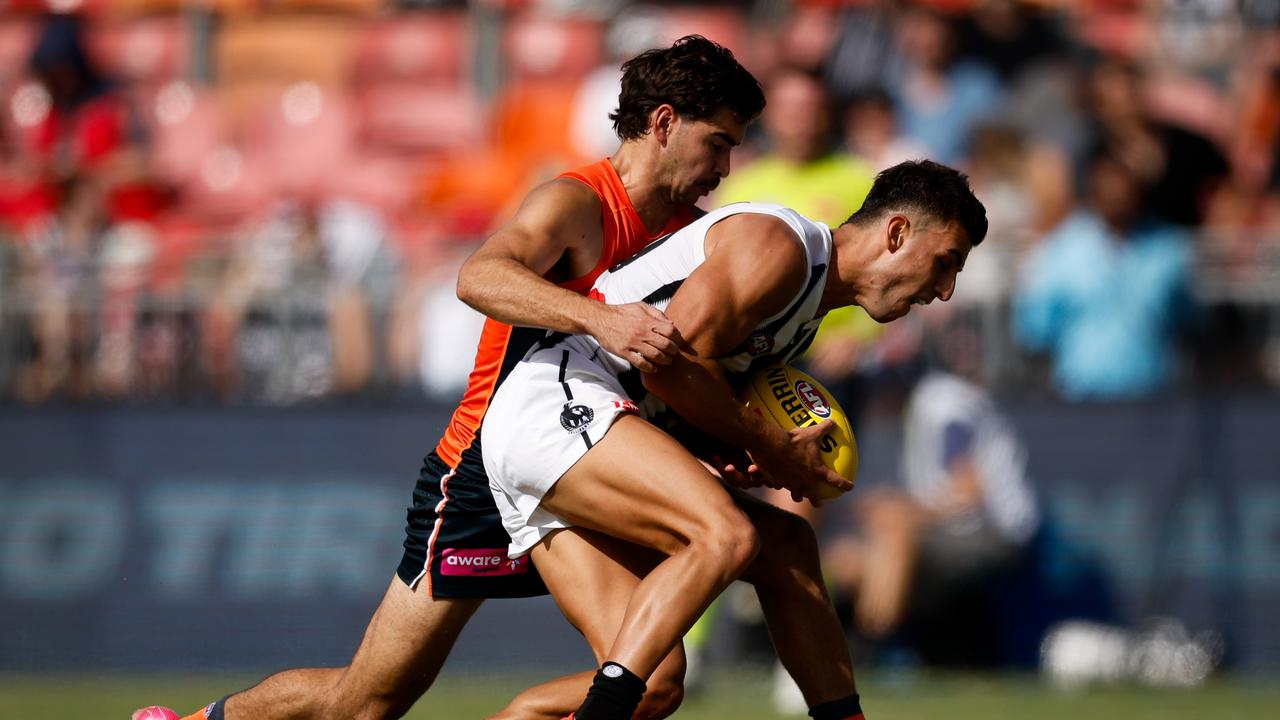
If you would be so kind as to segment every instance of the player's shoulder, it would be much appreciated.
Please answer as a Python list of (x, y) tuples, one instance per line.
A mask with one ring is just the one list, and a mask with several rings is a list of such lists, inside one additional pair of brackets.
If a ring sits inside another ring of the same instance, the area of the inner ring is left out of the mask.
[(801, 223), (804, 219), (793, 211), (781, 206), (758, 203), (740, 203), (720, 209), (721, 217), (715, 220), (708, 233), (712, 245), (707, 249), (711, 252), (723, 251), (738, 256), (742, 255), (751, 256), (758, 253), (775, 261), (803, 263), (805, 255)]
[(779, 204), (764, 202), (734, 202), (711, 211), (714, 223), (721, 220), (736, 219), (741, 222), (758, 223), (759, 227), (770, 225), (778, 225), (792, 228), (796, 234), (804, 231), (805, 226), (813, 223), (795, 210)]
[(559, 232), (589, 232), (593, 227), (598, 231), (602, 206), (599, 196), (589, 187), (577, 181), (566, 178), (556, 178), (538, 185), (527, 194), (516, 216), (518, 224), (535, 225)]
[(602, 201), (597, 191), (590, 186), (576, 179), (561, 176), (541, 183), (528, 193), (524, 204), (557, 205), (564, 209), (592, 208), (599, 210)]
[(770, 314), (790, 299), (803, 286), (808, 266), (806, 251), (797, 231), (784, 215), (771, 212), (739, 212), (726, 215), (716, 223), (708, 234), (708, 258), (738, 286), (750, 288)]

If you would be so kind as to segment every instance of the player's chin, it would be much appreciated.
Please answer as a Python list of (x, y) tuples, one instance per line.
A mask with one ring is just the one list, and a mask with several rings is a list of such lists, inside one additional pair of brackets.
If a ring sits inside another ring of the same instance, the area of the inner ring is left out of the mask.
[(692, 186), (687, 192), (693, 196), (695, 200), (711, 195), (719, 184), (710, 181), (705, 183), (698, 183)]
[(906, 316), (911, 310), (911, 303), (903, 303), (891, 307), (879, 313), (874, 314), (869, 313), (873, 319), (880, 323), (888, 323)]

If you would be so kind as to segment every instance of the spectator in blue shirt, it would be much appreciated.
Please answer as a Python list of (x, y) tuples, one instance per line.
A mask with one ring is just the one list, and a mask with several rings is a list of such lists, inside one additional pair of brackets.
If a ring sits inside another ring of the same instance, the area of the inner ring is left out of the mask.
[(1180, 332), (1189, 325), (1194, 308), (1188, 292), (1192, 250), (1189, 234), (1176, 226), (1142, 217), (1145, 185), (1117, 153), (1105, 147), (1095, 153), (1088, 167), (1087, 204), (1070, 215), (1031, 252), (1022, 269), (1014, 306), (1014, 336), (1025, 349), (1049, 354), (1055, 387), (1064, 397), (1075, 400), (1111, 400), (1148, 396), (1169, 386), (1177, 374), (1177, 342)]
[(925, 147), (930, 158), (944, 163), (957, 163), (967, 156), (974, 126), (999, 112), (1004, 96), (1004, 90), (995, 72), (977, 59), (956, 58), (957, 42), (951, 22), (937, 10), (929, 7), (912, 5), (904, 9), (898, 21), (897, 34), (900, 62), (889, 66), (887, 84), (893, 94), (902, 130), (905, 136)]

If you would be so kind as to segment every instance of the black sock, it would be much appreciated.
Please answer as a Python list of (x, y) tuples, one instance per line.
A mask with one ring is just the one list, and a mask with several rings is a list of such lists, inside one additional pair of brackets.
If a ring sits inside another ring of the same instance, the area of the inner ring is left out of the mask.
[(645, 682), (624, 667), (614, 662), (605, 662), (597, 672), (584, 702), (575, 714), (575, 720), (630, 720), (642, 700), (646, 687)]
[(861, 720), (862, 714), (858, 693), (846, 697), (814, 706), (809, 711), (809, 716), (815, 720), (849, 720), (856, 719)]

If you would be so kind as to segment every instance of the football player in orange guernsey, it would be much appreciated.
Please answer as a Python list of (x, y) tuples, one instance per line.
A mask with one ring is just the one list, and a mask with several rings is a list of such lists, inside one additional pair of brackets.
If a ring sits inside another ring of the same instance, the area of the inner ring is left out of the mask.
[[(547, 329), (591, 335), (646, 373), (670, 362), (677, 351), (673, 326), (660, 312), (643, 303), (609, 306), (583, 296), (604, 269), (637, 253), (651, 241), (688, 224), (699, 212), (693, 204), (709, 193), (730, 170), (730, 154), (765, 104), (760, 86), (727, 49), (698, 36), (688, 36), (667, 48), (648, 51), (624, 64), (623, 87), (614, 121), (622, 143), (614, 156), (564, 174), (532, 190), (514, 217), (487, 240), (460, 270), (458, 297), (488, 315), (467, 389), (440, 442), (426, 458), (409, 508), (404, 556), (348, 667), (285, 670), (192, 714), (186, 720), (268, 720), (272, 718), (365, 719), (401, 717), (430, 688), (463, 627), (485, 599), (538, 596), (548, 591), (529, 560), (506, 562), (508, 540), (489, 489), (477, 436), (493, 393), (513, 366)], [(503, 713), (507, 717), (558, 717), (574, 709), (592, 680), (589, 672), (536, 687)], [(598, 654), (605, 651), (617, 630), (634, 577), (628, 574), (627, 591), (615, 597), (607, 578), (598, 586), (591, 617), (573, 618)], [(683, 654), (677, 651), (655, 678), (644, 712), (657, 718), (671, 714), (682, 698)], [(588, 540), (567, 538), (561, 546), (571, 558), (593, 551)]]
[[(535, 566), (527, 561), (505, 562), (508, 540), (490, 493), (477, 435), (492, 395), (511, 367), (543, 333), (530, 327), (589, 334), (646, 373), (671, 362), (677, 351), (673, 324), (646, 303), (607, 305), (581, 296), (601, 271), (691, 221), (697, 213), (693, 205), (729, 172), (729, 156), (764, 103), (757, 83), (725, 50), (702, 38), (689, 37), (666, 49), (645, 53), (624, 66), (623, 92), (614, 120), (623, 144), (613, 157), (567, 173), (531, 192), (514, 218), (485, 242), (461, 271), (458, 290), (461, 298), (489, 315), (469, 387), (442, 440), (426, 459), (409, 513), (404, 557), (349, 666), (287, 670), (192, 714), (187, 720), (290, 718), (392, 718), (402, 716), (432, 684), (459, 633), (484, 599), (538, 595), (547, 592)], [(795, 561), (814, 541), (807, 525), (788, 514), (754, 506), (746, 510), (762, 536), (776, 539), (743, 577), (754, 582), (766, 603), (784, 664), (810, 696), (831, 699), (853, 691), (847, 648), (834, 613), (813, 612), (828, 606), (816, 565), (797, 574)], [(640, 570), (603, 556), (593, 533), (566, 532), (542, 561), (568, 568), (589, 562), (594, 569), (591, 582), (579, 584), (568, 613), (601, 660), (613, 641)], [(497, 716), (503, 718), (557, 718), (576, 707), (593, 679), (589, 672), (551, 682), (525, 693)], [(677, 647), (651, 677), (638, 717), (666, 717), (682, 699), (683, 655)], [(797, 444), (783, 448), (800, 468), (817, 463), (820, 432), (810, 432)]]

